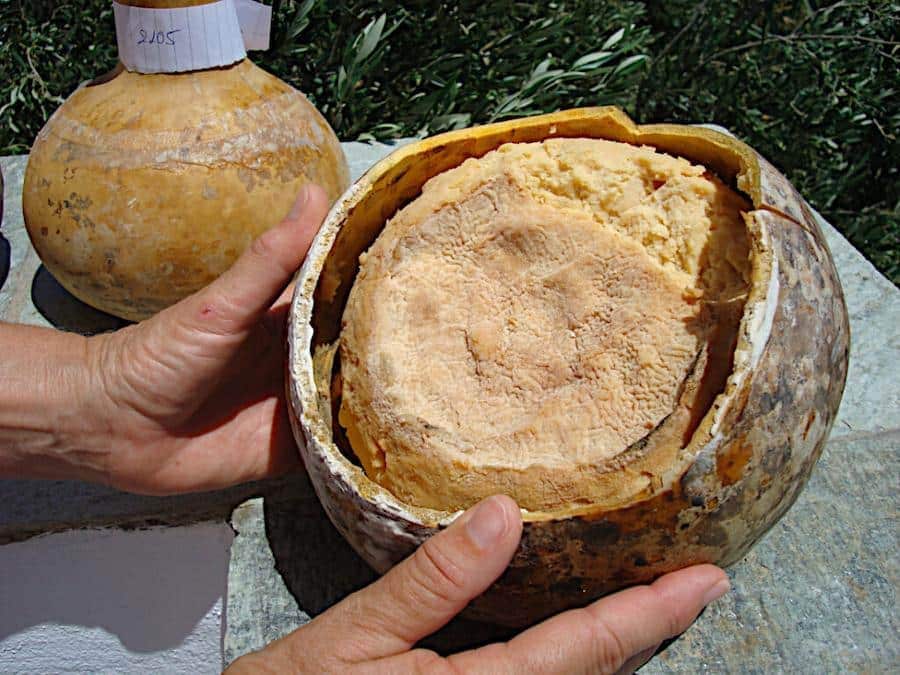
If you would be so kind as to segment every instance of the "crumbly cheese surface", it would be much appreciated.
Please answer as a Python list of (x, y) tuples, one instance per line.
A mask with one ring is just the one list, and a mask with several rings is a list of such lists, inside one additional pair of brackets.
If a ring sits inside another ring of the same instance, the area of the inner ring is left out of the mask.
[[(705, 303), (741, 292), (748, 272), (747, 244), (740, 213), (747, 204), (702, 168), (647, 148), (593, 139), (556, 139), (541, 143), (508, 145), (436, 177), (424, 185), (423, 194), (395, 215), (362, 260), (346, 309), (341, 340), (342, 399), (340, 421), (367, 474), (403, 500), (421, 506), (455, 511), (497, 491), (512, 495), (524, 509), (549, 510), (565, 503), (589, 503), (609, 497), (609, 474), (629, 471), (623, 453), (631, 453), (667, 420), (684, 419), (685, 381), (703, 360), (713, 321)], [(678, 430), (666, 434), (666, 443), (682, 443)], [(631, 480), (628, 489), (639, 490), (650, 477)]]

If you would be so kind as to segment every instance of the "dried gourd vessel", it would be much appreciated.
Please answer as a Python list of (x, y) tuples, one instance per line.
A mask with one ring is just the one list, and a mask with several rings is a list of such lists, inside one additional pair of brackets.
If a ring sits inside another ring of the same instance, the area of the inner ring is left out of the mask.
[[(227, 269), (254, 238), (286, 216), (301, 185), (311, 182), (323, 186), (333, 200), (349, 185), (348, 167), (339, 143), (325, 119), (302, 94), (245, 58), (231, 65), (195, 71), (147, 74), (118, 68), (114, 73), (78, 89), (50, 118), (31, 149), (23, 190), (23, 211), (29, 236), (44, 265), (69, 292), (94, 307), (130, 320), (141, 320), (201, 288)], [(180, 8), (208, 4), (209, 0), (124, 0), (121, 4), (152, 9)]]
[(789, 509), (810, 475), (837, 411), (846, 376), (849, 340), (847, 312), (833, 263), (816, 218), (785, 178), (747, 145), (711, 129), (671, 125), (635, 125), (617, 108), (575, 110), (458, 131), (403, 147), (373, 167), (334, 205), (300, 272), (290, 315), (289, 391), (294, 426), (309, 474), (330, 519), (361, 556), (382, 573), (480, 497), (500, 491), (517, 498), (525, 520), (522, 542), (505, 574), (467, 609), (468, 616), (518, 626), (696, 562), (735, 563)]

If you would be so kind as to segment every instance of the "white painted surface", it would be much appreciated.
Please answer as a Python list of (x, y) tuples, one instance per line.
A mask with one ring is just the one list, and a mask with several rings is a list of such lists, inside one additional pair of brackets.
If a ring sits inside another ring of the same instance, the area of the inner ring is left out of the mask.
[(208, 523), (194, 526), (133, 531), (111, 530), (83, 530), (45, 536), (0, 547), (0, 672), (70, 672), (211, 673), (221, 671), (224, 606), (232, 532), (226, 524)]

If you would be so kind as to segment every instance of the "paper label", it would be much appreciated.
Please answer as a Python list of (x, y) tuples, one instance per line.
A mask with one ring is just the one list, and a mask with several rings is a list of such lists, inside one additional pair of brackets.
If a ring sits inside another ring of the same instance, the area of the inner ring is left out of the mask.
[(249, 50), (267, 50), (270, 45), (270, 32), (272, 16), (272, 7), (263, 4), (254, 0), (235, 0), (235, 4), (239, 23), (242, 32), (245, 48)]
[(113, 3), (120, 60), (128, 70), (144, 73), (184, 72), (228, 65), (244, 59), (247, 49), (264, 49), (268, 47), (271, 8), (249, 0), (219, 0), (208, 4), (174, 9), (150, 9)]

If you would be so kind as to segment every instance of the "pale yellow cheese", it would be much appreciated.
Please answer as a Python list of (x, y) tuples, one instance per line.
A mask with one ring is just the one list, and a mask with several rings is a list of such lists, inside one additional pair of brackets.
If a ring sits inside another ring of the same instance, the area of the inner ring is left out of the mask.
[(394, 216), (364, 256), (346, 308), (341, 343), (342, 402), (339, 419), (368, 475), (408, 503), (449, 510), (464, 508), (490, 493), (507, 493), (529, 510), (549, 510), (567, 503), (593, 503), (610, 498), (610, 491), (643, 489), (652, 477), (630, 475), (628, 464), (645, 449), (647, 436), (669, 419), (669, 428), (654, 441), (680, 445), (697, 412), (687, 412), (685, 381), (705, 359), (716, 316), (707, 306), (741, 295), (748, 273), (747, 239), (740, 213), (748, 204), (700, 167), (649, 149), (599, 140), (557, 139), (541, 143), (508, 145), (431, 179), (417, 198)]

